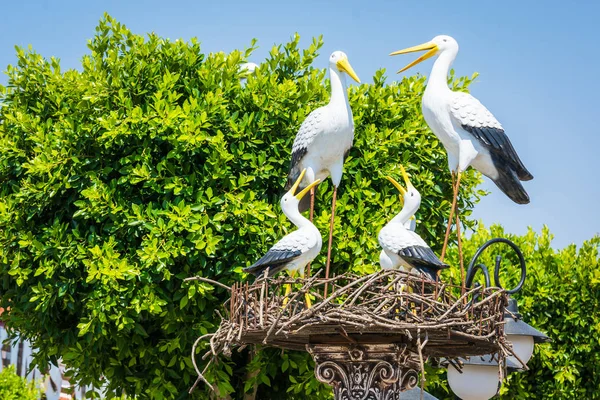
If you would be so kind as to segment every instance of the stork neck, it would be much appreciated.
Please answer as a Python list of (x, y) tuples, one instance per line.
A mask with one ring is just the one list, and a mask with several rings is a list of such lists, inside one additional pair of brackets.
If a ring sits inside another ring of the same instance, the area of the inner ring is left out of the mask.
[(299, 212), (298, 208), (298, 204), (288, 204), (290, 205), (282, 210), (286, 216), (296, 227), (301, 228), (308, 225), (313, 224)]
[(433, 87), (438, 88), (443, 87), (448, 89), (447, 79), (449, 70), (456, 56), (456, 52), (445, 51), (440, 54), (434, 63), (428, 83), (427, 87)]
[(331, 95), (330, 104), (334, 104), (347, 105), (348, 101), (346, 87), (346, 78), (344, 74), (337, 70), (333, 68), (329, 68), (330, 76)]
[(390, 222), (391, 223), (396, 223), (402, 225), (403, 225), (415, 214), (416, 210), (412, 207), (408, 207), (405, 205), (402, 209)]
[(403, 225), (407, 223), (410, 219), (418, 210), (421, 203), (420, 201), (408, 201), (404, 200), (404, 205), (400, 211), (389, 223), (393, 223)]

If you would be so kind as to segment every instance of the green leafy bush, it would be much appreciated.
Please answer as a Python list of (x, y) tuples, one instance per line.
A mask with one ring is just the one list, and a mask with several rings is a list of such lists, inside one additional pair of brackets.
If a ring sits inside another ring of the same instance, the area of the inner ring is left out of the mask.
[[(470, 239), (463, 241), (465, 259), (469, 260), (483, 243), (495, 237), (505, 237), (516, 243), (520, 248), (527, 262), (527, 281), (522, 291), (514, 295), (519, 304), (519, 310), (526, 322), (545, 333), (552, 339), (552, 343), (536, 346), (534, 355), (528, 364), (530, 371), (510, 374), (501, 391), (501, 399), (600, 399), (600, 313), (600, 269), (598, 253), (600, 244), (600, 235), (585, 242), (578, 249), (573, 244), (561, 250), (553, 250), (551, 246), (552, 236), (546, 226), (539, 235), (529, 229), (527, 234), (520, 236), (506, 233), (501, 226), (496, 225), (487, 230), (482, 225)], [(515, 287), (520, 277), (519, 269), (510, 265), (518, 265), (515, 256), (506, 245), (499, 248), (494, 246), (494, 252), (491, 247), (479, 260), (492, 268), (496, 254), (503, 255), (504, 260), (500, 284), (508, 288)], [(428, 376), (428, 391), (442, 399), (450, 399), (444, 372), (431, 370)], [(450, 251), (448, 261), (455, 266), (457, 259), (456, 249)]]
[(5, 400), (38, 400), (42, 393), (39, 383), (35, 381), (28, 382), (26, 378), (22, 378), (16, 374), (14, 365), (10, 365), (0, 370), (0, 399)]
[[(298, 128), (309, 112), (329, 100), (326, 71), (312, 66), (323, 41), (316, 39), (305, 49), (300, 49), (298, 35), (285, 45), (273, 47), (255, 75), (241, 88), (237, 66), (249, 57), (255, 44), (244, 52), (202, 54), (198, 41), (169, 41), (150, 33), (146, 38), (136, 35), (107, 15), (99, 23), (80, 70), (62, 71), (58, 59), (47, 60), (32, 50), (17, 48), (17, 64), (7, 68), (8, 86), (0, 88), (0, 306), (11, 310), (2, 317), (37, 349), (35, 362), (41, 366), (60, 357), (74, 372), (72, 381), (97, 385), (104, 376), (111, 394), (128, 393), (154, 399), (182, 397), (195, 379), (189, 352), (196, 337), (216, 329), (219, 319), (215, 312), (228, 296), (224, 290), (204, 283), (185, 284), (182, 279), (198, 274), (229, 284), (249, 278), (240, 271), (258, 258), (291, 227), (278, 208), (289, 165), (291, 145)], [(378, 269), (377, 231), (400, 207), (397, 191), (383, 178), (386, 174), (398, 175), (398, 163), (405, 165), (423, 196), (417, 231), (439, 251), (452, 191), (445, 153), (422, 119), (419, 105), (426, 79), (414, 76), (386, 86), (383, 70), (376, 72), (373, 82), (349, 89), (356, 126), (356, 136), (339, 193), (332, 267), (335, 273), (351, 269), (362, 274)], [(246, 351), (206, 372), (221, 393), (239, 397), (259, 381), (259, 398), (329, 396), (330, 391), (313, 380), (311, 360), (305, 355), (268, 350), (253, 357)], [(466, 224), (472, 207), (482, 193), (474, 190), (480, 179), (472, 170), (462, 180), (461, 208)], [(328, 180), (319, 188), (315, 222), (326, 233), (332, 186)], [(450, 80), (456, 88), (465, 89), (472, 79)], [(313, 271), (323, 266), (324, 253), (313, 263)], [(207, 397), (203, 386), (193, 396)]]

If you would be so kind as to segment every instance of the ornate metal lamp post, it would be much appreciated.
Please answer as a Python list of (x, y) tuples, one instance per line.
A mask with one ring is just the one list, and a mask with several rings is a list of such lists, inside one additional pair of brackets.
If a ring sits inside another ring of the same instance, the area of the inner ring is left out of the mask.
[[(504, 316), (504, 331), (507, 341), (512, 345), (513, 355), (509, 355), (505, 360), (499, 360), (489, 355), (482, 357), (471, 357), (460, 361), (463, 367), (462, 374), (459, 374), (455, 368), (449, 366), (448, 373), (448, 382), (453, 391), (463, 400), (485, 400), (494, 396), (500, 388), (502, 379), (505, 371), (511, 372), (526, 369), (526, 365), (533, 353), (534, 343), (542, 343), (550, 341), (547, 336), (523, 321), (518, 311), (516, 300), (509, 296), (521, 291), (526, 279), (526, 266), (524, 258), (518, 246), (508, 239), (496, 238), (487, 242), (478, 249), (469, 266), (467, 273), (466, 284), (468, 289), (472, 286), (477, 271), (481, 271), (484, 275), (486, 288), (491, 286), (489, 270), (485, 265), (477, 262), (481, 254), (489, 247), (495, 244), (505, 244), (512, 248), (519, 260), (519, 267), (521, 271), (520, 281), (515, 288), (505, 289), (509, 297)], [(502, 264), (502, 258), (499, 254), (495, 259), (494, 278), (494, 287), (502, 288), (499, 277)]]

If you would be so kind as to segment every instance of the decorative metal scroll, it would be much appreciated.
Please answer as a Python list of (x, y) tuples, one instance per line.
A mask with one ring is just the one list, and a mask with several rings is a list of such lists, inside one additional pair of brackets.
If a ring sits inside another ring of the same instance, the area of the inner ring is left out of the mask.
[[(513, 294), (521, 290), (526, 278), (526, 265), (523, 254), (515, 243), (505, 238), (494, 238), (485, 243), (478, 249), (469, 265), (466, 278), (466, 287), (469, 288), (472, 286), (475, 275), (479, 269), (484, 275), (487, 287), (491, 287), (491, 282), (488, 268), (483, 263), (476, 264), (477, 261), (481, 254), (489, 247), (497, 243), (503, 243), (509, 245), (517, 255), (519, 259), (521, 274), (520, 280), (515, 288), (505, 290), (509, 294)], [(499, 279), (502, 257), (497, 254), (494, 272), (494, 285), (499, 288), (503, 289)]]
[(333, 386), (335, 400), (392, 400), (399, 399), (399, 392), (417, 387), (419, 362), (411, 357), (411, 353), (406, 348), (396, 344), (348, 345), (331, 345), (319, 344), (317, 345), (306, 345), (308, 350), (315, 360), (315, 375), (319, 381)]

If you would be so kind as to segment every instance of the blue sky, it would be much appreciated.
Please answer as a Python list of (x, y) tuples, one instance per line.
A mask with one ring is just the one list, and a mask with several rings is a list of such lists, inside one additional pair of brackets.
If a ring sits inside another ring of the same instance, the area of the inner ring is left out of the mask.
[[(532, 199), (530, 205), (520, 206), (512, 203), (487, 179), (484, 188), (493, 192), (477, 205), (474, 215), (488, 225), (500, 221), (509, 232), (524, 233), (529, 225), (539, 232), (545, 223), (555, 235), (554, 245), (560, 247), (573, 243), (579, 244), (600, 231), (598, 204), (600, 197), (600, 157), (600, 134), (597, 120), (600, 90), (597, 21), (600, 5), (591, 1), (570, 2), (558, 1), (532, 2), (507, 0), (500, 2), (465, 1), (440, 2), (436, 1), (254, 1), (104, 1), (100, 2), (35, 0), (6, 2), (2, 7), (0, 46), (0, 69), (14, 62), (14, 45), (31, 45), (39, 54), (59, 57), (64, 68), (77, 68), (82, 55), (87, 52), (86, 41), (94, 35), (94, 28), (105, 11), (137, 33), (153, 32), (172, 39), (198, 37), (205, 51), (227, 51), (248, 46), (252, 37), (258, 38), (259, 47), (251, 61), (260, 62), (273, 44), (285, 43), (295, 31), (301, 34), (303, 45), (308, 45), (313, 36), (324, 34), (325, 45), (315, 66), (324, 67), (329, 54), (336, 49), (345, 51), (362, 82), (369, 82), (376, 69), (387, 68), (388, 82), (402, 78), (394, 72), (414, 59), (413, 55), (388, 57), (391, 51), (422, 43), (439, 34), (448, 34), (457, 39), (461, 49), (453, 68), (462, 75), (480, 72), (480, 78), (470, 89), (500, 120), (524, 162), (536, 179), (524, 184)], [(427, 61), (407, 72), (428, 74), (433, 61)], [(1, 76), (0, 83), (6, 83), (6, 76)]]

